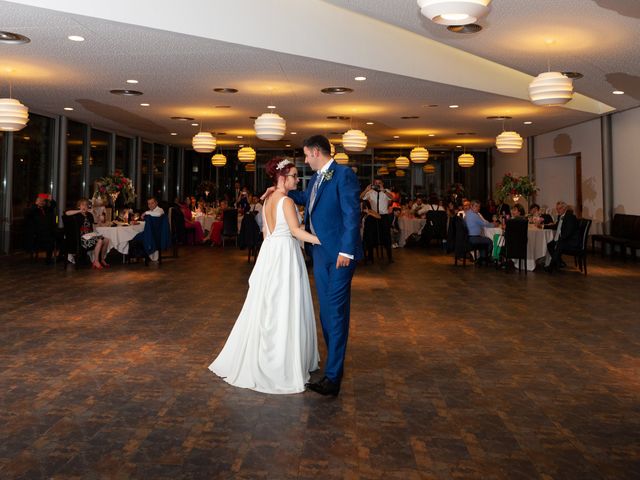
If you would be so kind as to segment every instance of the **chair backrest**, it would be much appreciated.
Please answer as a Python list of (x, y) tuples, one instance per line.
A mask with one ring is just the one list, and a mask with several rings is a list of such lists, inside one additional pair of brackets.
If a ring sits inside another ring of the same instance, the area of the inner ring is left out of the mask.
[(634, 215), (630, 215), (624, 214), (621, 223), (620, 234), (614, 236), (617, 236), (628, 239), (632, 238), (633, 234), (634, 226), (636, 217)]
[(581, 250), (585, 251), (587, 247), (587, 243), (590, 229), (592, 224), (592, 220), (583, 218), (579, 220), (579, 224), (581, 244)]
[(240, 234), (240, 246), (254, 247), (260, 243), (261, 237), (261, 232), (254, 215), (249, 214), (245, 214), (242, 221), (241, 225)]
[(528, 231), (528, 222), (525, 220), (515, 219), (511, 219), (506, 222), (504, 235), (505, 243), (505, 254), (507, 258), (523, 259), (527, 257)]
[(635, 241), (640, 241), (640, 215), (636, 215), (635, 217), (635, 221), (632, 235), (631, 239)]
[(430, 226), (432, 235), (436, 238), (441, 239), (446, 238), (447, 232), (447, 216), (446, 212), (442, 211), (428, 211), (426, 215), (427, 223)]
[(463, 257), (470, 249), (469, 240), (468, 229), (465, 222), (463, 218), (457, 215), (454, 220), (455, 224), (455, 253), (456, 257)]
[(147, 216), (145, 218), (144, 235), (143, 233), (145, 250), (148, 254), (157, 250), (161, 251), (169, 248), (171, 241), (169, 226), (167, 215), (162, 215), (157, 217)]
[(80, 226), (78, 222), (78, 217), (75, 215), (62, 215), (64, 238), (64, 242), (66, 253), (71, 254), (78, 254), (80, 251)]
[(222, 236), (234, 236), (238, 234), (238, 209), (230, 209), (223, 212), (223, 225)]

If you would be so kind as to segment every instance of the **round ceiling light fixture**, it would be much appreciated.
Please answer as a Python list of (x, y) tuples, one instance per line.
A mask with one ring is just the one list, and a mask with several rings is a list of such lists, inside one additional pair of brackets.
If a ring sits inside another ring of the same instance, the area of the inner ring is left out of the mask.
[(411, 150), (410, 154), (410, 158), (413, 163), (418, 164), (422, 164), (427, 162), (429, 158), (429, 153), (427, 149), (423, 147), (416, 147)]
[(349, 162), (349, 158), (347, 154), (343, 152), (338, 152), (340, 153), (335, 154), (334, 159), (337, 163), (343, 165), (347, 165)]
[(28, 112), (28, 108), (19, 101), (12, 98), (0, 98), (0, 131), (14, 132), (23, 129), (29, 121)]
[(387, 167), (383, 166), (377, 170), (377, 175), (381, 176), (388, 175), (389, 173), (389, 171)]
[(400, 156), (396, 158), (395, 163), (395, 167), (399, 169), (404, 169), (408, 168), (410, 164), (410, 159), (405, 156)]
[(504, 131), (496, 137), (496, 146), (498, 150), (503, 153), (516, 153), (522, 149), (523, 143), (523, 139), (517, 132), (513, 131)]
[(211, 153), (215, 149), (217, 142), (215, 137), (209, 132), (200, 132), (193, 137), (192, 142), (193, 149), (197, 152), (202, 153)]
[(243, 163), (250, 163), (255, 161), (256, 157), (256, 151), (251, 147), (242, 147), (238, 152), (238, 160)]
[(5, 31), (0, 31), (0, 44), (18, 45), (23, 44), (30, 43), (30, 39), (27, 37), (16, 33)]
[(458, 163), (460, 167), (465, 168), (469, 168), (473, 166), (475, 162), (475, 159), (472, 154), (464, 153), (458, 157)]
[(254, 163), (249, 163), (245, 165), (245, 171), (248, 172), (255, 172), (256, 170), (256, 164)]
[(454, 25), (458, 26), (472, 24), (477, 21), (488, 13), (490, 0), (417, 0), (417, 3), (421, 10), (422, 15), (428, 18), (435, 23), (443, 25)]
[(128, 96), (139, 96), (143, 95), (143, 92), (135, 90), (125, 89), (113, 89), (115, 90), (110, 90), (110, 93), (115, 95)]
[(362, 151), (366, 148), (368, 139), (366, 135), (361, 130), (351, 129), (343, 134), (342, 138), (343, 142), (343, 146), (346, 150), (358, 152)]
[(436, 172), (436, 168), (435, 165), (431, 164), (428, 164), (423, 166), (423, 172), (427, 174), (433, 174)]
[(85, 41), (85, 38), (81, 36), (77, 35), (71, 35), (67, 37), (69, 41), (70, 40), (76, 42), (81, 42)]
[(568, 103), (573, 97), (573, 80), (559, 72), (543, 72), (536, 77), (529, 85), (528, 89), (531, 102), (536, 105), (543, 106), (549, 106), (562, 105)]
[(216, 167), (223, 167), (227, 164), (227, 160), (226, 156), (220, 153), (217, 154), (213, 155), (211, 159), (211, 164)]
[(340, 95), (349, 93), (353, 92), (353, 89), (346, 87), (328, 87), (321, 89), (321, 92), (327, 94), (336, 95)]
[(282, 139), (286, 130), (286, 121), (276, 113), (263, 113), (254, 121), (254, 127), (257, 138), (269, 141), (276, 141)]
[(174, 117), (170, 117), (170, 119), (180, 121), (192, 121), (195, 119), (191, 117), (187, 117), (173, 116)]

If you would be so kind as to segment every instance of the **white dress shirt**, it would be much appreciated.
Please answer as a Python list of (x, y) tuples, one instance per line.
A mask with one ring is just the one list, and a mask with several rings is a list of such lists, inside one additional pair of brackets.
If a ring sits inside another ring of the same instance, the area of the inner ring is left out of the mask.
[(161, 207), (157, 206), (153, 210), (149, 210), (144, 213), (144, 215), (147, 215), (155, 217), (159, 217), (165, 214), (164, 210)]
[(365, 195), (364, 199), (368, 200), (370, 204), (372, 209), (381, 215), (389, 214), (389, 205), (391, 201), (387, 195), (384, 189), (378, 192), (372, 189)]

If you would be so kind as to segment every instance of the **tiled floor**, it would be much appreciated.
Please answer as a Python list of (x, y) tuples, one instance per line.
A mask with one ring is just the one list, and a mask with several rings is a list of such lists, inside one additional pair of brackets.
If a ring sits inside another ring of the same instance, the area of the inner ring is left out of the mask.
[(640, 263), (593, 259), (588, 278), (570, 270), (553, 276), (537, 272), (526, 276), (470, 266), (453, 268), (453, 260), (434, 251), (396, 251), (396, 263), (359, 267), (353, 286), (352, 325), (346, 373), (340, 398), (330, 400), (311, 393), (288, 396), (270, 396), (229, 387), (206, 369), (221, 347), (241, 307), (250, 271), (244, 252), (203, 247), (183, 250), (179, 259), (169, 259), (160, 267), (118, 266), (103, 272), (46, 267), (17, 258), (0, 258), (0, 478), (288, 479), (459, 479), (640, 479)]

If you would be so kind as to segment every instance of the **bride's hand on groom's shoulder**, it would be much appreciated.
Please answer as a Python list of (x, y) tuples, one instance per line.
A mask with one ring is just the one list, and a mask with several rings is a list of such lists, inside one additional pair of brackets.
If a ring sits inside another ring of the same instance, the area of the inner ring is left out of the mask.
[(276, 188), (272, 186), (271, 188), (270, 186), (260, 198), (263, 201), (275, 192)]

